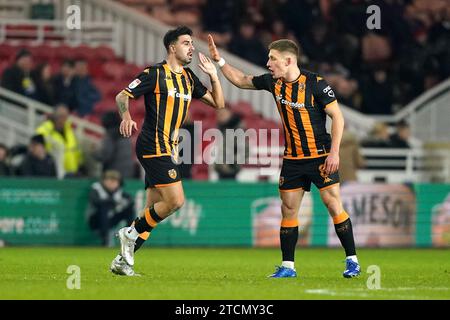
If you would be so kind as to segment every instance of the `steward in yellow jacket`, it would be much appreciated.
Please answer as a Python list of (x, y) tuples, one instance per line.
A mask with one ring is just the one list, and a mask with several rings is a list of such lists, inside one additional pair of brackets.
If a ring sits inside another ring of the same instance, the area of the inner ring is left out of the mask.
[(58, 177), (61, 178), (67, 175), (76, 175), (82, 163), (82, 155), (73, 129), (71, 123), (68, 119), (69, 115), (69, 111), (67, 107), (60, 105), (55, 110), (50, 119), (42, 123), (36, 130), (36, 132), (43, 135), (45, 139), (45, 145), (47, 150), (54, 158), (57, 164)]

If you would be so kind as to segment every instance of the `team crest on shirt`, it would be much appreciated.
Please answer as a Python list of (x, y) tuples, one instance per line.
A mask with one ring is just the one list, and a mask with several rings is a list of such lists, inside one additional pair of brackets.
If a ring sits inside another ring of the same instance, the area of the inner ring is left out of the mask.
[(329, 175), (325, 173), (325, 168), (324, 164), (321, 164), (318, 169), (319, 169), (321, 177), (324, 178), (324, 182), (322, 183), (327, 183), (333, 181), (332, 179), (327, 176)]
[(299, 84), (298, 88), (299, 92), (303, 92), (305, 89), (305, 84), (303, 83), (299, 83)]
[(172, 170), (168, 170), (168, 174), (170, 178), (175, 179), (176, 179), (177, 175), (177, 173), (175, 169), (170, 169)]
[(133, 89), (137, 87), (141, 82), (141, 80), (137, 79), (135, 79), (135, 80), (131, 82), (128, 86), (129, 89)]
[(284, 177), (282, 176), (280, 176), (279, 181), (279, 186), (282, 186), (284, 183)]

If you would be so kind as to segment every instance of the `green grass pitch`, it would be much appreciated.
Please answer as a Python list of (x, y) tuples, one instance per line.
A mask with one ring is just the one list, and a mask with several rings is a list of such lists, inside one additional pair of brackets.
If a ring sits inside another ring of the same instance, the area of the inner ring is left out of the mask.
[[(344, 268), (343, 251), (338, 249), (308, 249), (298, 248), (296, 255), (296, 266), (299, 277), (294, 279), (269, 279), (265, 276), (270, 274), (281, 257), (278, 249), (190, 248), (152, 248), (148, 246), (137, 252), (135, 269), (142, 277), (130, 277), (116, 276), (109, 272), (109, 264), (119, 249), (67, 247), (48, 248), (30, 247), (26, 248), (12, 247), (0, 249), (0, 299), (175, 299), (190, 300), (213, 299), (253, 299), (258, 300), (271, 299), (294, 300), (305, 299), (450, 299), (450, 254), (449, 250), (415, 249), (402, 250), (392, 249), (381, 249), (359, 250), (358, 254), (363, 273), (359, 278), (345, 279), (341, 275)], [(66, 268), (71, 265), (79, 265), (81, 273), (79, 290), (69, 290), (66, 285), (69, 275)], [(371, 290), (367, 289), (367, 281), (372, 274), (367, 272), (368, 265), (377, 265), (381, 272), (381, 290)]]

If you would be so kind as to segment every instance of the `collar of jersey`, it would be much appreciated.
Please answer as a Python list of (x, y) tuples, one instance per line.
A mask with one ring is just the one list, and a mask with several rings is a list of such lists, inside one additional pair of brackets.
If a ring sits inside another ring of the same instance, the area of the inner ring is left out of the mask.
[[(166, 60), (163, 60), (163, 66), (164, 64), (167, 65), (171, 73), (174, 73), (176, 75), (182, 75), (183, 73), (183, 71), (179, 72), (176, 72), (171, 69)], [(182, 68), (184, 69), (183, 66)]]
[(281, 80), (282, 82), (287, 83), (294, 83), (298, 81), (302, 75), (301, 70), (299, 75), (295, 80), (291, 81), (285, 81)]

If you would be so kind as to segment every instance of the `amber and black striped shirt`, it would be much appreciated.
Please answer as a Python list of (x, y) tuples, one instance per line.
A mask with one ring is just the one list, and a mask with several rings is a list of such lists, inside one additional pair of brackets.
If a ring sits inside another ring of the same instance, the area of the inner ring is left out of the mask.
[(184, 68), (181, 73), (172, 72), (165, 60), (157, 65), (148, 67), (132, 82), (122, 91), (132, 98), (137, 98), (144, 94), (146, 113), (144, 123), (136, 144), (136, 150), (139, 157), (148, 158), (160, 156), (171, 155), (173, 146), (178, 136), (178, 130), (185, 120), (192, 98), (201, 98), (206, 94), (207, 90), (206, 88), (189, 68)]
[(326, 130), (326, 116), (325, 109), (329, 106), (337, 103), (335, 96), (333, 91), (324, 79), (316, 74), (305, 70), (301, 70), (301, 74), (295, 81), (289, 82), (282, 81), (281, 79), (274, 79), (270, 73), (253, 78), (253, 84), (256, 89), (270, 91), (275, 99), (283, 124), (285, 137), (285, 147), (284, 158), (291, 159), (300, 159), (315, 158), (328, 155), (331, 147), (331, 137)]

